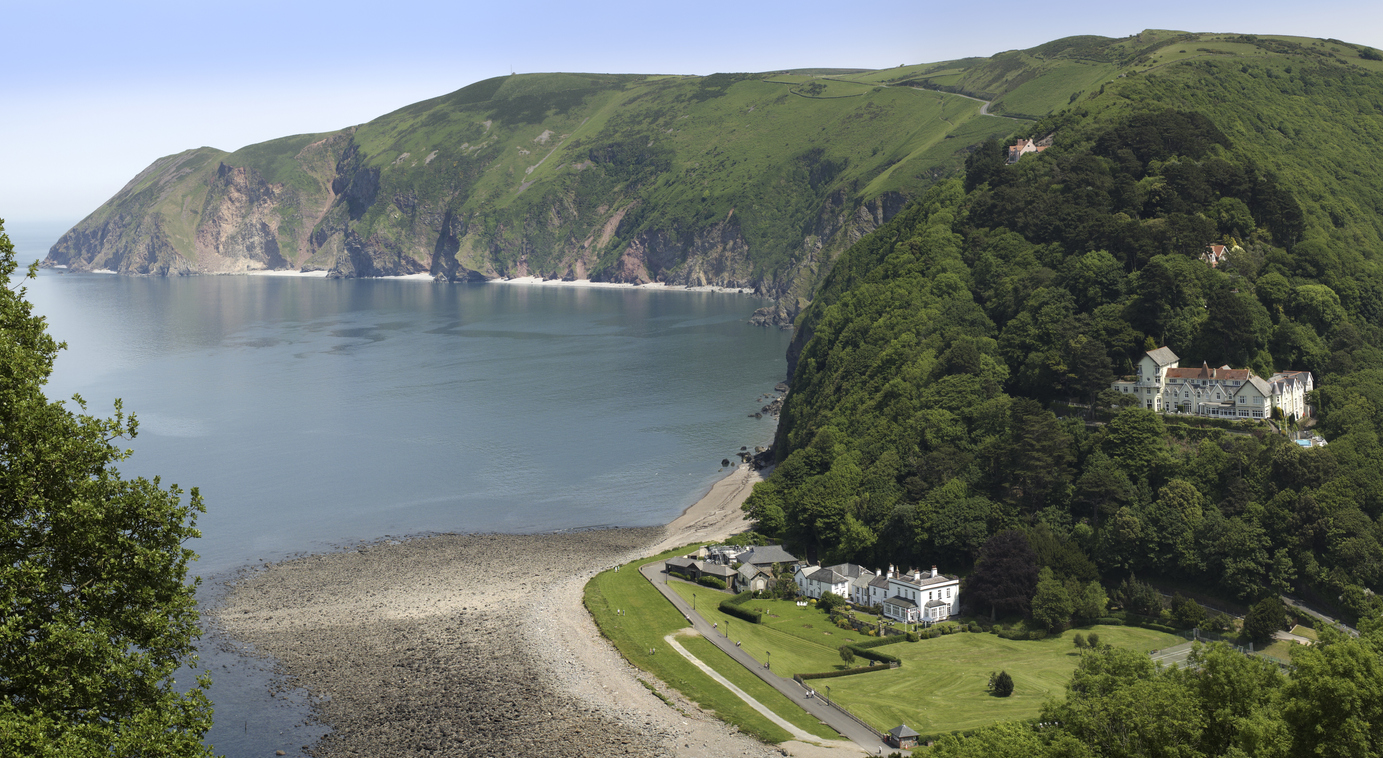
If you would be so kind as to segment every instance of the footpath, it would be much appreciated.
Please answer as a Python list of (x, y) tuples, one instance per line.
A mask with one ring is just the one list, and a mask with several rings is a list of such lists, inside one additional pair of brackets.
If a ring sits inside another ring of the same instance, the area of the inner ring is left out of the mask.
[(875, 732), (825, 702), (820, 696), (807, 697), (808, 690), (794, 680), (776, 674), (731, 641), (720, 630), (715, 629), (690, 607), (677, 593), (667, 586), (665, 565), (662, 561), (643, 565), (639, 570), (687, 620), (694, 629), (745, 668), (778, 691), (817, 720), (827, 725), (872, 755), (887, 754), (896, 750), (883, 742)]

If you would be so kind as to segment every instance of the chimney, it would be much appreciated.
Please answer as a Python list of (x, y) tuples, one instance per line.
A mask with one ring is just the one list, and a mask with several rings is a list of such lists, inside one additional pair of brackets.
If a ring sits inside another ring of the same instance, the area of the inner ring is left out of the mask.
[(920, 582), (921, 574), (919, 570), (915, 569), (914, 570), (913, 578), (914, 582)]
[(887, 575), (887, 578), (892, 579), (895, 575), (895, 570), (893, 564), (889, 564)]
[(931, 577), (935, 578), (936, 577), (938, 576), (938, 570), (936, 565), (933, 565), (932, 568), (931, 573)]

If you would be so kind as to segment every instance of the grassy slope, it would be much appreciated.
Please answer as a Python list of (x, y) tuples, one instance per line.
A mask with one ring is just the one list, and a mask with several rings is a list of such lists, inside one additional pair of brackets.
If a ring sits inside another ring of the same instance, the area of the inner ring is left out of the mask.
[[(654, 675), (702, 707), (744, 731), (767, 742), (778, 743), (791, 738), (788, 734), (666, 646), (663, 636), (687, 627), (685, 620), (637, 570), (637, 566), (687, 552), (684, 548), (600, 574), (585, 586), (585, 604), (603, 633), (632, 664)], [(728, 679), (790, 722), (825, 739), (837, 739), (834, 732), (824, 728), (780, 694), (723, 656), (718, 659), (710, 655), (708, 641), (683, 637), (682, 644)], [(626, 610), (625, 616), (613, 615), (616, 609)], [(659, 651), (653, 655), (646, 653), (651, 647)]]

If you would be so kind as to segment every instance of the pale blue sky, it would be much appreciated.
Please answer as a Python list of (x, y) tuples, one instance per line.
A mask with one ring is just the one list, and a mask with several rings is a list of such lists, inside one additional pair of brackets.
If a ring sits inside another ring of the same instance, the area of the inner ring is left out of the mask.
[(449, 3), (412, 0), (364, 3), (243, 0), (214, 6), (185, 2), (0, 2), (5, 35), (0, 74), (6, 116), (0, 120), (0, 217), (14, 223), (80, 220), (155, 158), (202, 145), (231, 149), (286, 134), (333, 130), (370, 119), (395, 108), (513, 70), (708, 74), (801, 67), (881, 67), (991, 54), (1076, 34), (1123, 36), (1148, 28), (1293, 34), (1337, 38), (1383, 48), (1383, 7), (1376, 0), (1122, 3), (1089, 0), (1060, 4), (1003, 1), (878, 3), (706, 1), (694, 3), (608, 2)]

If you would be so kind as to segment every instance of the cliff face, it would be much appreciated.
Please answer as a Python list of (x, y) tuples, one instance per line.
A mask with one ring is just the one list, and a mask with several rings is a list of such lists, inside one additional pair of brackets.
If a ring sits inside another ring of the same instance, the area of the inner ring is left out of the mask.
[[(227, 153), (206, 147), (161, 159), (60, 239), (45, 263), (139, 275), (234, 273), (268, 269), (325, 270), (335, 278), (427, 273), (452, 281), (515, 276), (747, 288), (785, 301), (782, 321), (794, 317), (836, 255), (895, 213), (909, 196), (960, 165), (975, 140), (1011, 131), (1013, 122), (980, 115), (974, 102), (908, 88), (851, 84), (831, 97), (806, 96), (798, 89), (812, 77), (777, 76), (649, 77), (551, 74), (493, 79), (340, 132), (289, 137)], [(967, 139), (945, 142), (962, 125)]]

